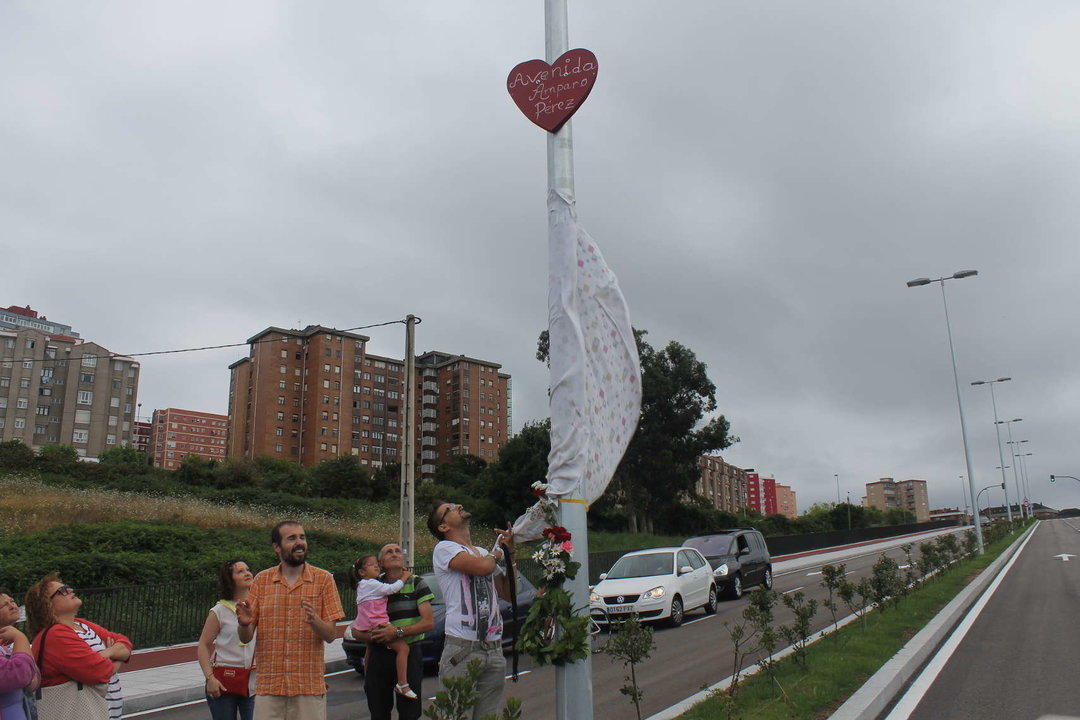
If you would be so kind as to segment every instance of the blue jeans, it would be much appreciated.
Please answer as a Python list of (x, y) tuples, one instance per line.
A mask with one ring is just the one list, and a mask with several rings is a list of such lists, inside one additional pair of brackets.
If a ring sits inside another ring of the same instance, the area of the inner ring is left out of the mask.
[(252, 720), (254, 709), (254, 696), (243, 697), (238, 695), (228, 694), (222, 694), (216, 698), (207, 695), (206, 700), (209, 707), (212, 720)]

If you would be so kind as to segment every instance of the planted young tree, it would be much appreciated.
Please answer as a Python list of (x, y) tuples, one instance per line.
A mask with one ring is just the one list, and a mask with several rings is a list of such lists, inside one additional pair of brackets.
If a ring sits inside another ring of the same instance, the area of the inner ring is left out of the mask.
[(870, 583), (873, 601), (883, 610), (889, 606), (898, 604), (902, 596), (903, 583), (901, 577), (898, 564), (889, 556), (882, 554), (872, 568)]
[[(433, 701), (424, 711), (424, 715), (432, 720), (467, 720), (472, 717), (472, 710), (478, 701), (476, 686), (483, 671), (480, 659), (473, 659), (467, 664), (465, 676), (441, 679), (444, 689), (437, 692)], [(481, 720), (519, 720), (521, 716), (521, 701), (513, 697), (508, 697), (502, 712), (498, 717), (491, 715), (484, 716)]]
[(828, 591), (828, 597), (821, 603), (831, 614), (833, 630), (830, 634), (835, 644), (839, 640), (838, 627), (838, 613), (839, 609), (837, 601), (841, 597), (840, 590), (846, 582), (846, 564), (834, 565), (828, 564), (821, 567), (822, 575), (821, 585)]
[(804, 671), (808, 670), (807, 651), (812, 633), (811, 622), (817, 611), (818, 603), (816, 599), (807, 600), (803, 591), (798, 591), (780, 596), (783, 602), (793, 613), (793, 620), (791, 625), (780, 626), (780, 632), (787, 642), (791, 645), (796, 662)]
[(610, 655), (613, 661), (620, 660), (630, 673), (623, 679), (627, 682), (620, 688), (620, 692), (628, 697), (634, 705), (638, 720), (641, 720), (641, 702), (645, 693), (638, 685), (636, 678), (636, 667), (650, 656), (655, 647), (652, 628), (644, 626), (636, 616), (613, 625), (611, 637), (606, 644), (601, 647), (601, 652)]
[(778, 593), (760, 587), (749, 594), (749, 603), (742, 613), (744, 617), (755, 631), (758, 639), (755, 650), (759, 653), (758, 666), (764, 672), (775, 682), (776, 661), (773, 656), (780, 637), (777, 629), (774, 625), (774, 608), (778, 599)]
[(727, 621), (722, 622), (727, 630), (733, 646), (733, 662), (731, 678), (727, 692), (732, 699), (736, 695), (741, 678), (742, 669), (747, 655), (752, 651), (755, 646), (751, 644), (757, 633), (756, 629), (750, 625), (744, 610), (742, 621), (737, 624), (733, 624)]

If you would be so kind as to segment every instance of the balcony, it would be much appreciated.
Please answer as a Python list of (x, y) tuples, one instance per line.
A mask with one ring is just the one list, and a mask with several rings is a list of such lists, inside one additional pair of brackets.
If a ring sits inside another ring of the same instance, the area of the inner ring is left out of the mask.
[(422, 464), (420, 468), (421, 473), (426, 475), (435, 474), (435, 464)]
[(437, 417), (437, 413), (436, 409), (427, 408), (422, 410), (422, 418), (429, 418), (433, 419)]
[(438, 386), (437, 382), (425, 381), (422, 386), (423, 393), (424, 392), (438, 393)]
[(433, 406), (437, 405), (438, 400), (438, 396), (434, 394), (424, 394), (422, 397), (422, 404), (427, 405)]
[(437, 442), (436, 438), (431, 436), (426, 436), (421, 438), (421, 445), (425, 447), (432, 446), (436, 446)]
[(435, 460), (437, 457), (437, 452), (430, 450), (426, 450), (421, 452), (421, 460)]

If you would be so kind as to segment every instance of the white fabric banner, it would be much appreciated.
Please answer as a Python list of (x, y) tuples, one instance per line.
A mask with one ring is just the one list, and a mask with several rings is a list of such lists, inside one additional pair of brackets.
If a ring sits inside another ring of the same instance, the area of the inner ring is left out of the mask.
[[(549, 194), (549, 328), (551, 449), (548, 460), (548, 496), (553, 499), (574, 496), (590, 504), (601, 496), (610, 482), (636, 428), (641, 408), (640, 364), (626, 302), (614, 273), (606, 264), (597, 245), (578, 224), (573, 199), (554, 191)], [(545, 525), (536, 512), (526, 512), (514, 525), (515, 535), (524, 540), (538, 538)]]

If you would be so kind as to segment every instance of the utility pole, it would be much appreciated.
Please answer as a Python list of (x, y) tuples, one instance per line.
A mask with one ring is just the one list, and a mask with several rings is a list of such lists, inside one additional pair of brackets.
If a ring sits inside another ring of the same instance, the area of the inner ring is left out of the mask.
[(400, 543), (405, 556), (406, 567), (415, 568), (415, 529), (414, 525), (415, 511), (415, 360), (415, 326), (418, 319), (410, 313), (405, 319), (406, 333), (404, 368), (404, 382), (405, 404), (403, 419), (403, 441), (401, 468)]

